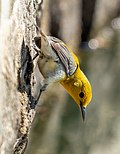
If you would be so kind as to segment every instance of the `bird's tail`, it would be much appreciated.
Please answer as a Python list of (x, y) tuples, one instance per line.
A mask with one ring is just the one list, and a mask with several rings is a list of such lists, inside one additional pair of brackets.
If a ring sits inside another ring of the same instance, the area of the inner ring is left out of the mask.
[(35, 26), (36, 27), (38, 34), (39, 34), (44, 37), (46, 38), (46, 36), (42, 30), (40, 29), (41, 28), (36, 25)]

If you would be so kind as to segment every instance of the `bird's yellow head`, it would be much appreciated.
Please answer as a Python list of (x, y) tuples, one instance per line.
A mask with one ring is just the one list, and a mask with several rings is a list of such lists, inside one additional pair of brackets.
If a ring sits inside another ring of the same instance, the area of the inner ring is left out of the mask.
[[(92, 89), (90, 83), (84, 74), (80, 69), (78, 60), (76, 59), (76, 61), (78, 66), (74, 74), (68, 78), (65, 79), (67, 80), (61, 81), (61, 83), (67, 91), (73, 98), (77, 104), (80, 108), (82, 113), (83, 121), (85, 118), (85, 110), (87, 106), (90, 102), (92, 97)], [(73, 57), (75, 58), (77, 57)]]

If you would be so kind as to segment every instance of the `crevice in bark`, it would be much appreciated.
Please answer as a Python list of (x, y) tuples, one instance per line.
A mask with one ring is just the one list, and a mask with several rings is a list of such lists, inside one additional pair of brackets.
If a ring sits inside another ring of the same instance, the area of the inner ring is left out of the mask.
[[(14, 150), (13, 153), (16, 154), (22, 154), (25, 152), (28, 142), (28, 137), (32, 122), (34, 118), (35, 114), (36, 99), (33, 96), (32, 92), (32, 88), (34, 88), (34, 85), (32, 85), (32, 79), (34, 71), (34, 59), (36, 59), (31, 56), (31, 51), (29, 45), (26, 44), (24, 37), (21, 45), (20, 62), (20, 66), (17, 73), (18, 85), (18, 90), (20, 95), (21, 111), (20, 110), (21, 118), (21, 123), (20, 121), (17, 137), (16, 142), (14, 146)], [(37, 24), (40, 28), (41, 16), (41, 15), (38, 16), (38, 13), (36, 13), (36, 23), (38, 18), (40, 20), (38, 25), (38, 22)], [(39, 12), (41, 12), (42, 7), (40, 6), (42, 3), (42, 2), (38, 5)], [(28, 12), (30, 11), (29, 9)]]
[[(23, 40), (21, 48), (21, 66), (18, 70), (18, 90), (21, 94), (22, 95), (27, 94), (28, 98), (27, 102), (25, 101), (20, 101), (21, 103), (21, 122), (20, 127), (18, 131), (17, 140), (14, 149), (14, 154), (19, 153), (24, 153), (25, 149), (26, 149), (28, 141), (28, 135), (30, 127), (32, 121), (28, 121), (26, 120), (30, 120), (31, 116), (30, 109), (31, 111), (30, 104), (34, 104), (35, 99), (34, 98), (32, 95), (31, 90), (31, 79), (33, 71), (34, 66), (33, 63), (32, 58), (30, 54), (30, 50), (28, 46), (26, 44), (25, 46), (24, 37)], [(30, 124), (26, 125), (26, 123), (27, 122)]]
[(26, 44), (25, 46), (24, 38), (22, 43), (21, 50), (21, 66), (18, 71), (18, 89), (20, 92), (24, 92), (26, 91), (28, 95), (31, 94), (31, 87), (30, 82), (31, 78), (31, 74), (33, 71), (33, 66), (32, 59), (30, 53), (29, 48)]

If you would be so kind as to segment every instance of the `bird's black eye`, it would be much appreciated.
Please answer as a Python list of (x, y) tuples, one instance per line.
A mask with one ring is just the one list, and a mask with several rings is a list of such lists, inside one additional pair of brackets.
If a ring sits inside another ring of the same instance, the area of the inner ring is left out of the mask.
[(84, 93), (82, 92), (81, 91), (79, 95), (82, 99), (84, 97)]

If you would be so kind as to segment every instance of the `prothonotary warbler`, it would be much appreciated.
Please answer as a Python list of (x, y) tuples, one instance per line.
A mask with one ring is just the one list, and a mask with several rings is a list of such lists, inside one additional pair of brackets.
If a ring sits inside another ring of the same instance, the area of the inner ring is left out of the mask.
[(47, 86), (55, 82), (60, 82), (62, 85), (73, 98), (81, 110), (83, 121), (85, 118), (85, 110), (87, 106), (90, 102), (92, 97), (92, 89), (90, 83), (87, 78), (82, 71), (81, 71), (79, 62), (77, 56), (67, 47), (65, 43), (63, 43), (60, 39), (50, 36), (46, 36), (41, 30), (40, 32), (40, 36), (34, 38), (34, 49), (39, 53), (38, 64), (39, 69), (42, 74), (44, 78), (44, 83), (41, 89), (40, 90), (40, 95), (42, 91), (46, 90)]

